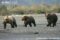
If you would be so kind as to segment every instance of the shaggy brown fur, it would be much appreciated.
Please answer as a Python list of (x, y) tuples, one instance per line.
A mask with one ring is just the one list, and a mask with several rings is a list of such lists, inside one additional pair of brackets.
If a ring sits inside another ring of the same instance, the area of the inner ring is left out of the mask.
[(26, 28), (29, 23), (30, 28), (31, 26), (32, 28), (32, 24), (33, 22), (34, 26), (36, 26), (35, 19), (31, 16), (24, 16), (23, 18), (22, 16), (22, 21), (24, 21), (24, 24)]
[(17, 27), (16, 21), (14, 17), (10, 16), (5, 16), (4, 19), (3, 23), (4, 25), (4, 29), (6, 29), (6, 25), (7, 23), (11, 24), (11, 27), (14, 28), (14, 26)]
[(49, 23), (46, 25), (51, 27), (52, 24), (53, 27), (56, 26), (56, 23), (58, 19), (58, 18), (56, 14), (48, 14), (47, 17), (47, 22)]

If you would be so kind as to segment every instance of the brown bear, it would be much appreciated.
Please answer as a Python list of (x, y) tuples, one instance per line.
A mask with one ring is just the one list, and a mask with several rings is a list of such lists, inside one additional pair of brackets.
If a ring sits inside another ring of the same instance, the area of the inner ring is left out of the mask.
[(48, 24), (46, 25), (51, 27), (52, 25), (52, 27), (56, 26), (56, 21), (57, 23), (58, 18), (56, 14), (53, 13), (51, 14), (46, 15), (47, 20)]
[(32, 22), (34, 25), (35, 26), (36, 26), (35, 19), (31, 16), (24, 16), (23, 18), (22, 16), (22, 21), (24, 21), (24, 25), (26, 28), (28, 24), (31, 28), (32, 26)]
[(14, 26), (17, 27), (16, 19), (12, 16), (5, 16), (3, 21), (4, 27), (4, 29), (6, 29), (6, 25), (7, 23), (11, 24), (11, 28), (14, 28)]

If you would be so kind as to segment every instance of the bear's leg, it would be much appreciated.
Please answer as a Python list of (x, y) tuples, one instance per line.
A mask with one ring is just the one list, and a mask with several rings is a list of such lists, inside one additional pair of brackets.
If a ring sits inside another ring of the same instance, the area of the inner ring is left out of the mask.
[(47, 21), (48, 22), (47, 27), (50, 26), (51, 27), (52, 22), (49, 18)]
[(17, 26), (16, 19), (14, 17), (13, 20), (14, 18), (13, 23), (16, 28)]
[(46, 25), (51, 27), (51, 22), (47, 22), (49, 23)]
[(6, 23), (4, 23), (4, 29), (6, 29)]
[(56, 22), (55, 25), (56, 27)]
[(55, 23), (53, 23), (53, 28), (55, 25)]
[(26, 28), (29, 23), (29, 21), (24, 21), (24, 25)]
[(13, 22), (14, 26), (17, 27), (17, 26), (16, 22)]
[(11, 28), (14, 28), (14, 24), (13, 23), (9, 23), (11, 24)]
[(53, 23), (53, 27), (56, 26), (56, 23)]
[(33, 23), (36, 28), (36, 24), (35, 21), (31, 22)]
[(58, 21), (55, 21), (55, 25), (56, 27), (56, 22)]
[(32, 25), (33, 24), (29, 23), (29, 26), (32, 27)]
[(28, 24), (25, 20), (24, 25), (26, 28)]
[(27, 27), (27, 24), (23, 25), (26, 27)]
[(56, 22), (58, 21), (54, 20), (53, 23), (53, 27), (56, 26)]

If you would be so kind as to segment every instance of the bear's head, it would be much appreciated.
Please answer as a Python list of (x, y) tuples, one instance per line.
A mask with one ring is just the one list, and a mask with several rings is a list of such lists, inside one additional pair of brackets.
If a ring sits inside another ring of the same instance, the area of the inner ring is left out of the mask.
[(22, 21), (26, 21), (29, 17), (27, 16), (23, 16), (22, 19)]

